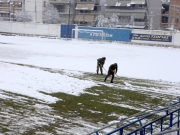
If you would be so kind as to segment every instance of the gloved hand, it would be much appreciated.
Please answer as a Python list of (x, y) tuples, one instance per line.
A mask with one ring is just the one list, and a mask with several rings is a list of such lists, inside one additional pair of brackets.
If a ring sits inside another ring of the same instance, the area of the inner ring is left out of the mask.
[(113, 71), (115, 75), (116, 74), (116, 70), (112, 70), (112, 73)]

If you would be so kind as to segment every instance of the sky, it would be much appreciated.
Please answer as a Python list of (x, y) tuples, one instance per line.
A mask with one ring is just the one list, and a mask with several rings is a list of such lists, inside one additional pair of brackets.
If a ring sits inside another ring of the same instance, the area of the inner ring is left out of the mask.
[[(87, 88), (97, 85), (96, 82), (81, 80), (68, 76), (68, 74), (75, 74), (79, 75), (84, 72), (88, 72), (94, 74), (96, 73), (97, 58), (106, 57), (106, 61), (104, 67), (105, 68), (104, 75), (108, 70), (109, 66), (114, 63), (118, 63), (118, 76), (134, 78), (173, 82), (177, 83), (180, 82), (180, 61), (178, 60), (180, 57), (180, 49), (176, 48), (136, 45), (118, 43), (108, 42), (100, 42), (59, 39), (51, 39), (36, 37), (8, 36), (4, 36), (0, 35), (0, 75), (1, 73), (0, 81), (0, 89), (25, 95), (37, 98), (46, 102), (51, 103), (61, 100), (41, 93), (39, 91), (50, 93), (55, 92), (62, 92), (75, 95), (78, 95), (83, 92)], [(25, 66), (20, 66), (15, 64), (7, 63), (6, 62), (31, 65), (44, 68), (51, 68), (55, 70), (64, 70), (65, 74), (64, 75), (47, 72), (36, 68), (32, 68)]]

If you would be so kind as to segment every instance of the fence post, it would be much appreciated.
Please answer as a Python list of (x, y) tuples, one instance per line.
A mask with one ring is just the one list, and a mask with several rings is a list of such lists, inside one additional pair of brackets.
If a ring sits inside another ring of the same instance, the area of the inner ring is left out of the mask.
[(172, 127), (173, 123), (173, 113), (171, 113), (170, 116), (170, 125), (168, 126)]
[[(140, 121), (138, 115), (137, 118), (139, 120), (139, 124), (141, 128), (143, 126), (141, 120)], [(144, 130), (142, 129), (140, 129), (140, 135), (144, 135)]]
[(151, 128), (150, 126), (151, 130), (150, 128), (151, 131), (151, 135), (153, 131), (152, 123), (151, 122)]
[(144, 131), (142, 127), (140, 130), (140, 135), (144, 135)]
[(163, 117), (161, 120), (161, 131), (162, 133), (163, 123)]
[(168, 110), (166, 110), (166, 115), (168, 115)]
[[(179, 129), (179, 121), (180, 112), (180, 108), (178, 111), (178, 125), (177, 125)], [(177, 131), (177, 135), (179, 135), (179, 130)]]
[(124, 128), (120, 129), (119, 135), (123, 135), (123, 129)]
[(142, 124), (141, 119), (140, 121), (138, 115), (137, 118), (139, 120), (139, 124), (141, 128), (142, 126)]

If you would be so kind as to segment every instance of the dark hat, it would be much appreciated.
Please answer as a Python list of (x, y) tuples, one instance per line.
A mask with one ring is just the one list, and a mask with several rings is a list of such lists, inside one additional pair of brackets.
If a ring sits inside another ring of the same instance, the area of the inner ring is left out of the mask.
[(101, 57), (104, 59), (106, 59), (106, 57)]
[(113, 64), (117, 66), (117, 63), (115, 63)]

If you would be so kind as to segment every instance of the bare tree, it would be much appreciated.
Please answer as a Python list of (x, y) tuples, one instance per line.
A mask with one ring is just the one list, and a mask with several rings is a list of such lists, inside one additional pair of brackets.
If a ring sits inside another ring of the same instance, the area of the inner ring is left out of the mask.
[(110, 17), (109, 22), (109, 27), (116, 27), (117, 24), (119, 24), (119, 19), (118, 14), (112, 13), (114, 14)]
[(109, 19), (104, 17), (103, 15), (99, 15), (97, 18), (97, 23), (96, 27), (108, 27)]
[(61, 22), (61, 19), (59, 15), (58, 11), (52, 4), (48, 3), (46, 5), (46, 9), (44, 10), (43, 17), (43, 23), (52, 24), (57, 24)]
[(96, 19), (97, 23), (97, 27), (103, 27), (102, 21), (105, 17), (103, 15), (99, 15)]
[(32, 16), (30, 15), (25, 11), (19, 11), (21, 12), (16, 12), (15, 14), (15, 18), (17, 22), (31, 22), (32, 20)]
[(117, 15), (118, 14), (113, 14), (113, 16), (109, 18), (105, 18), (103, 15), (99, 15), (96, 20), (97, 20), (97, 24), (96, 27), (117, 27), (115, 26), (119, 23), (119, 19)]

